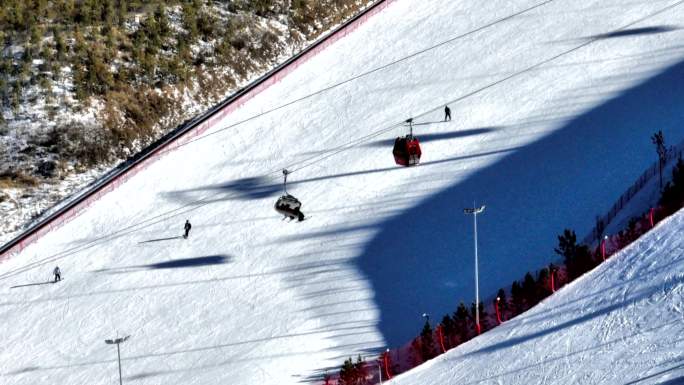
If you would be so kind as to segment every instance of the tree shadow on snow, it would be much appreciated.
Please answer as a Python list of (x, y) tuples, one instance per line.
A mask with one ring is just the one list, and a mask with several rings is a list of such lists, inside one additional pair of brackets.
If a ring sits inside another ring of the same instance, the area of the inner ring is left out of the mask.
[(453, 312), (461, 299), (469, 305), (474, 299), (473, 219), (463, 214), (463, 208), (484, 204), (487, 210), (477, 218), (480, 252), (480, 290), (485, 299), (501, 287), (509, 288), (512, 281), (522, 279), (526, 271), (534, 271), (557, 259), (553, 252), (558, 236), (566, 227), (576, 230), (580, 237), (591, 229), (595, 216), (608, 209), (613, 202), (657, 158), (649, 136), (661, 128), (669, 144), (682, 140), (681, 126), (684, 121), (684, 100), (679, 92), (684, 86), (684, 64), (680, 63), (569, 121), (551, 134), (512, 152), (493, 165), (478, 171), (467, 179), (438, 192), (398, 215), (378, 224), (378, 231), (358, 259), (358, 265), (372, 284), (380, 314), (379, 328), (390, 346), (401, 346), (419, 333), (421, 324), (419, 315), (427, 311), (438, 320), (445, 314)]

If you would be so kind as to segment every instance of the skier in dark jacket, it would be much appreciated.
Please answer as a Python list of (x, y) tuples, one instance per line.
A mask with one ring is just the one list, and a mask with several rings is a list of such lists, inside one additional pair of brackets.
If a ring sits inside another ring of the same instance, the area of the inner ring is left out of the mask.
[(56, 266), (53, 271), (54, 277), (54, 282), (62, 281), (61, 280), (61, 272), (58, 266)]
[(183, 236), (186, 240), (187, 239), (191, 228), (192, 227), (189, 221), (190, 220), (186, 220), (184, 227), (184, 231), (185, 231)]
[(450, 121), (451, 119), (451, 111), (449, 107), (447, 106), (446, 105), (444, 110), (445, 114), (444, 121)]

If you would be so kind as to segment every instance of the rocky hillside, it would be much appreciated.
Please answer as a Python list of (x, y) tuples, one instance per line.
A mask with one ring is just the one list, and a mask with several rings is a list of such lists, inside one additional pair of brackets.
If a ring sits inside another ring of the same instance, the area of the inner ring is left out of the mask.
[(0, 228), (1, 240), (8, 240), (11, 234), (49, 207), (180, 123), (219, 101), (245, 83), (273, 67), (331, 28), (358, 12), (368, 2), (359, 0), (171, 0), (5, 0), (0, 11), (0, 181), (0, 212), (6, 219)]

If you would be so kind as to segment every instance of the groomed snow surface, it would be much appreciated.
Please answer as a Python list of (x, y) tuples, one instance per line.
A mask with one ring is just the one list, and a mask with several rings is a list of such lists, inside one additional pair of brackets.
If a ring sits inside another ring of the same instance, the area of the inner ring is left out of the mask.
[[(140, 384), (298, 384), (337, 369), (346, 357), (401, 346), (420, 331), (424, 311), (438, 318), (473, 298), (472, 219), (463, 215), (462, 208), (486, 203), (487, 210), (479, 219), (481, 293), (484, 298), (555, 259), (552, 251), (563, 228), (573, 228), (581, 237), (656, 157), (649, 136), (660, 128), (670, 144), (684, 140), (684, 45), (684, 1), (561, 0), (472, 2), (447, 0), (415, 1), (399, 0), (226, 118), (206, 136), (164, 156), (70, 222), (0, 264), (0, 383), (114, 384), (118, 380), (115, 348), (104, 343), (104, 339), (132, 335), (121, 347), (124, 382)], [(609, 290), (576, 292), (585, 298), (605, 291), (616, 295), (582, 309), (587, 320), (611, 319), (595, 327), (611, 344), (596, 351), (614, 351), (643, 377), (676, 365), (676, 358), (642, 345), (635, 356), (620, 328), (638, 320), (613, 318), (611, 309), (634, 306), (629, 298), (642, 298), (637, 284), (662, 263), (654, 256), (654, 267), (636, 271)], [(563, 311), (574, 304), (556, 302), (559, 310), (544, 303), (542, 317), (572, 317), (540, 324), (540, 337), (528, 338), (532, 330), (506, 328), (511, 335), (494, 341), (502, 347), (551, 339), (543, 325), (590, 334), (582, 315)], [(413, 116), (424, 153), (419, 167), (395, 167), (391, 153), (392, 139), (407, 132), (398, 124)], [(287, 190), (302, 200), (307, 220), (297, 224), (284, 222), (272, 207), (282, 190), (281, 168), (293, 170)], [(220, 129), (328, 86), (440, 43), (439, 47), (227, 130)], [(598, 362), (605, 372), (615, 364), (596, 355), (584, 361), (569, 355), (575, 375), (560, 383), (582, 383)], [(656, 296), (681, 297), (681, 274), (668, 281), (651, 281)], [(660, 326), (643, 321), (638, 330), (646, 336), (681, 329), (681, 324)], [(637, 315), (662, 320), (682, 312), (663, 299), (662, 317)], [(64, 282), (47, 285), (55, 264), (63, 270)], [(187, 241), (179, 238), (185, 218), (194, 226)], [(606, 373), (599, 383), (622, 383), (626, 377)], [(507, 359), (546, 360), (527, 351)], [(453, 121), (442, 123), (444, 104), (451, 106)], [(477, 365), (506, 365), (501, 357)], [(682, 262), (670, 260), (673, 270)]]
[(456, 384), (684, 384), (684, 235), (684, 209), (597, 268), (564, 288), (526, 313), (459, 347), (393, 380), (392, 385)]

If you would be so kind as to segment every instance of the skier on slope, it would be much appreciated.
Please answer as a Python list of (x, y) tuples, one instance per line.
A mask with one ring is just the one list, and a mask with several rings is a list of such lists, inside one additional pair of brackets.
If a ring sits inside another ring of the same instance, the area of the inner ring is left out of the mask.
[(61, 281), (61, 272), (58, 266), (56, 266), (53, 271), (54, 277), (54, 281), (55, 283), (59, 281)]
[(444, 121), (450, 121), (451, 119), (451, 111), (449, 107), (447, 106), (446, 105), (444, 110), (445, 114)]
[(186, 220), (184, 227), (184, 233), (183, 238), (187, 239), (191, 228), (192, 227), (189, 221), (190, 220)]

